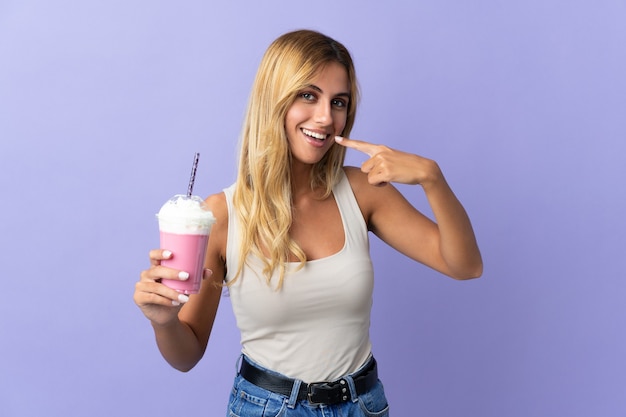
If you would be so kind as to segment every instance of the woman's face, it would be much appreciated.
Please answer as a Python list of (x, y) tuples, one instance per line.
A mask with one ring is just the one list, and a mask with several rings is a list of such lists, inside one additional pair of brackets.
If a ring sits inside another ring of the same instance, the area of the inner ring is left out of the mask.
[(340, 64), (336, 62), (331, 62), (320, 69), (307, 87), (299, 92), (296, 99), (287, 112), (285, 122), (285, 128), (294, 162), (298, 161), (305, 164), (314, 164), (320, 161), (334, 143), (334, 136), (342, 133), (346, 123), (350, 93), (350, 85), (346, 69)]

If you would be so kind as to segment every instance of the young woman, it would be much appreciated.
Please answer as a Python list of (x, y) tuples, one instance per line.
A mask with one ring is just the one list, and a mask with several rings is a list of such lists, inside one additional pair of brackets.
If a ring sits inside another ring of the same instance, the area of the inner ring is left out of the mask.
[[(388, 416), (388, 407), (372, 353), (369, 330), (373, 283), (373, 269), (369, 253), (368, 232), (372, 232), (401, 253), (455, 279), (479, 278), (483, 264), (470, 222), (435, 161), (382, 146), (347, 138), (355, 121), (358, 93), (355, 72), (350, 54), (342, 44), (320, 33), (304, 30), (284, 34), (271, 44), (262, 60), (253, 86), (243, 130), (238, 175), (235, 184), (205, 201), (217, 219), (211, 233), (207, 255), (207, 277), (199, 294), (188, 297), (160, 284), (162, 278), (185, 279), (187, 273), (163, 267), (160, 262), (172, 255), (166, 248), (150, 251), (151, 267), (142, 272), (133, 299), (152, 323), (160, 352), (174, 368), (187, 372), (201, 359), (208, 342), (224, 284), (228, 286), (242, 342), (241, 369), (235, 380), (229, 407), (230, 416), (323, 416), (332, 408), (339, 416)], [(429, 201), (436, 223), (419, 212), (394, 188), (393, 183), (421, 185)], [(370, 158), (359, 168), (343, 167), (346, 147), (366, 153)]]

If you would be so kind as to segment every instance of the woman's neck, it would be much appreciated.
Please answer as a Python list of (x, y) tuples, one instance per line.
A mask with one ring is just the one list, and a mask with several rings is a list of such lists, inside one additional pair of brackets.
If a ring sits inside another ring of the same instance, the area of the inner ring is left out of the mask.
[(292, 164), (291, 175), (292, 173), (292, 190), (294, 199), (306, 195), (310, 195), (312, 194), (316, 196), (321, 191), (311, 189), (311, 172), (313, 168), (313, 165), (296, 162)]

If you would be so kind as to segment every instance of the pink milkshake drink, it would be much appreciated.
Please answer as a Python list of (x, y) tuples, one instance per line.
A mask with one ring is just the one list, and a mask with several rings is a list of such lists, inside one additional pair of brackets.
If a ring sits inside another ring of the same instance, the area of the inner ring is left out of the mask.
[(176, 195), (164, 204), (157, 215), (160, 233), (160, 247), (173, 252), (170, 259), (161, 261), (161, 265), (189, 273), (189, 278), (184, 281), (165, 279), (161, 280), (163, 284), (184, 294), (194, 294), (199, 292), (203, 276), (205, 256), (210, 231), (215, 219), (212, 213), (205, 205), (203, 199), (197, 196)]

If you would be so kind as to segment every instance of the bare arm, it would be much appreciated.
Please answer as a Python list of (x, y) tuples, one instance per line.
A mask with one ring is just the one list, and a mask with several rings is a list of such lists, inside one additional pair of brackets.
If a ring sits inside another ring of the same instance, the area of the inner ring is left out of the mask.
[[(451, 277), (458, 279), (466, 279), (478, 277), (482, 274), (482, 260), (470, 221), (463, 207), (448, 185), (438, 165), (433, 161), (419, 156), (398, 151), (387, 147), (349, 139), (344, 139), (337, 142), (366, 153), (371, 157), (361, 167), (361, 172), (349, 172), (350, 180), (371, 230), (384, 241), (402, 253)], [(429, 219), (412, 206), (390, 182), (419, 185), (423, 188), (435, 217), (436, 223)]]
[(213, 285), (216, 281), (214, 275), (205, 281), (199, 294), (190, 296), (189, 300), (180, 310), (177, 316), (171, 321), (163, 324), (152, 322), (158, 347), (162, 355), (171, 366), (183, 372), (189, 371), (197, 364), (204, 354), (218, 308), (221, 291), (220, 287)]
[(210, 236), (205, 264), (206, 272), (200, 293), (186, 297), (158, 282), (161, 278), (179, 279), (179, 271), (161, 266), (160, 261), (168, 256), (162, 249), (150, 251), (151, 267), (141, 273), (141, 279), (136, 285), (134, 300), (146, 317), (150, 320), (154, 330), (157, 344), (162, 355), (169, 364), (180, 371), (187, 371), (193, 368), (202, 357), (207, 345), (217, 311), (221, 294), (221, 283), (225, 274), (224, 257), (227, 229), (227, 212), (223, 193), (207, 198), (207, 203), (217, 219)]

